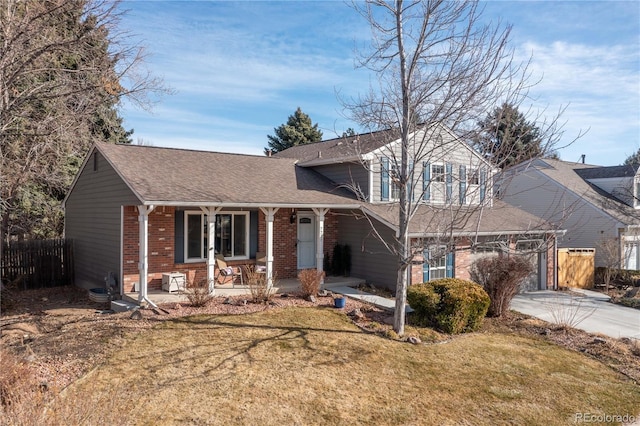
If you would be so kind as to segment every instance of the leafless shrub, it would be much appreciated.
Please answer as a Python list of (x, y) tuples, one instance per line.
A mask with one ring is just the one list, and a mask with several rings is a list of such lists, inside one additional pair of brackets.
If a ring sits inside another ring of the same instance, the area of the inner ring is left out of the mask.
[(597, 308), (584, 305), (582, 298), (571, 295), (569, 298), (558, 296), (557, 300), (553, 303), (547, 304), (546, 308), (552, 316), (552, 322), (563, 328), (575, 328), (586, 319), (590, 317), (594, 313)]
[(315, 269), (305, 269), (300, 271), (298, 275), (298, 279), (300, 282), (303, 296), (306, 297), (313, 295), (317, 295), (318, 292), (323, 279), (325, 275), (324, 271), (319, 271)]
[(488, 312), (488, 316), (500, 317), (507, 313), (510, 307), (511, 301), (518, 292), (520, 285), (525, 278), (531, 274), (533, 267), (529, 261), (523, 257), (513, 256), (510, 257), (500, 256), (498, 257), (482, 258), (473, 263), (471, 270), (471, 279), (482, 286), (489, 295), (491, 302)]
[(245, 266), (245, 272), (253, 303), (265, 303), (271, 300), (273, 296), (276, 279), (276, 275), (272, 275), (272, 286), (269, 286), (266, 273), (257, 269), (251, 265)]
[(188, 283), (187, 287), (187, 291), (185, 294), (190, 303), (194, 307), (202, 307), (207, 305), (214, 297), (211, 293), (209, 287), (209, 280), (203, 279), (199, 281), (192, 280)]

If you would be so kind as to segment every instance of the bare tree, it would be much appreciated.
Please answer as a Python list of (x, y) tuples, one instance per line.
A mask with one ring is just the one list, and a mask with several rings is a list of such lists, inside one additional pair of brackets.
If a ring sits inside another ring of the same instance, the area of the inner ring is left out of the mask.
[(601, 257), (604, 263), (603, 274), (602, 278), (605, 289), (605, 293), (609, 293), (609, 287), (614, 274), (621, 269), (620, 240), (614, 237), (615, 238), (602, 239), (597, 244), (597, 250), (601, 252)]
[[(454, 229), (473, 228), (473, 221), (479, 223), (483, 207), (489, 204), (491, 178), (500, 165), (484, 163), (485, 175), (477, 170), (461, 170), (457, 175), (461, 196), (474, 198), (474, 202), (454, 203), (447, 188), (447, 204), (428, 210), (419, 201), (432, 186), (417, 187), (427, 171), (419, 166), (454, 155), (459, 141), (473, 141), (478, 122), (497, 106), (506, 103), (518, 108), (526, 99), (531, 85), (528, 64), (515, 61), (513, 49), (508, 45), (511, 26), (500, 24), (482, 24), (477, 2), (433, 0), (390, 1), (373, 0), (352, 5), (369, 23), (372, 32), (371, 47), (359, 55), (360, 66), (371, 70), (377, 78), (367, 94), (345, 103), (349, 116), (370, 131), (382, 131), (389, 143), (398, 139), (400, 147), (376, 154), (389, 159), (388, 170), (373, 169), (388, 175), (397, 194), (397, 241), (388, 247), (397, 257), (398, 265), (394, 329), (399, 335), (404, 333), (406, 297), (411, 261), (424, 249), (418, 244), (412, 245), (409, 236), (409, 224), (417, 221), (428, 236), (452, 245)], [(528, 120), (537, 124), (543, 154), (549, 151), (559, 141), (561, 130), (557, 117), (546, 121), (539, 117)], [(435, 169), (436, 179), (454, 174)], [(482, 158), (491, 158), (490, 153), (481, 153)], [(475, 179), (475, 185), (467, 184), (470, 179)], [(369, 161), (365, 165), (371, 168), (373, 163)]]
[[(41, 225), (43, 237), (61, 234), (62, 212), (59, 204), (90, 145), (95, 141), (129, 141), (130, 132), (124, 131), (117, 109), (122, 99), (127, 98), (144, 109), (152, 104), (150, 95), (168, 92), (161, 81), (144, 69), (144, 50), (132, 37), (118, 28), (122, 14), (118, 2), (103, 0), (0, 0), (0, 211), (2, 218), (0, 241), (4, 242), (11, 233), (33, 235), (36, 225)], [(32, 209), (25, 214), (26, 205)]]

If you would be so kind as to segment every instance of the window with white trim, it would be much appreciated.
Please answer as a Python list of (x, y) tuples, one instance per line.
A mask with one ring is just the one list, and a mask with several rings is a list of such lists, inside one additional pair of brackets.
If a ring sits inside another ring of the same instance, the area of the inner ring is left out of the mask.
[[(217, 253), (221, 253), (226, 259), (249, 259), (249, 229), (250, 225), (249, 212), (224, 212), (216, 214), (215, 235), (215, 248)], [(185, 212), (185, 219), (184, 223), (185, 229), (185, 258), (186, 262), (203, 261), (208, 257), (208, 218), (206, 214), (199, 212)]]
[(431, 167), (431, 181), (436, 182), (444, 182), (445, 180), (445, 166), (442, 164), (432, 164)]
[(479, 173), (478, 169), (471, 169), (468, 174), (468, 184), (471, 185), (479, 185)]
[(450, 278), (454, 276), (454, 261), (453, 252), (447, 252), (445, 246), (431, 246), (426, 250), (424, 251), (423, 278), (424, 282), (442, 278)]

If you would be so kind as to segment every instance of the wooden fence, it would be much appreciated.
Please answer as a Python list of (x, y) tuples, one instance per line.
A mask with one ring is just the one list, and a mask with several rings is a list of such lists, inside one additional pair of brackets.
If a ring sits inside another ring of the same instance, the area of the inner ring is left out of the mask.
[(3, 245), (1, 264), (2, 279), (3, 283), (15, 283), (19, 289), (32, 289), (73, 284), (73, 261), (72, 240), (54, 239), (52, 240), (34, 240), (13, 242)]

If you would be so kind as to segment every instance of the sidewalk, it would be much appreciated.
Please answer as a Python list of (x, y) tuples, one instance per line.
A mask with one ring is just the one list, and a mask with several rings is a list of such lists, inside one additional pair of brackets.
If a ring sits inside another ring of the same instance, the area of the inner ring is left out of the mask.
[[(386, 310), (393, 311), (395, 310), (395, 299), (390, 299), (368, 293), (361, 291), (356, 288), (344, 287), (336, 287), (329, 289), (334, 293), (342, 294), (342, 295), (369, 303)], [(413, 312), (413, 309), (407, 305), (404, 312), (408, 313)]]

